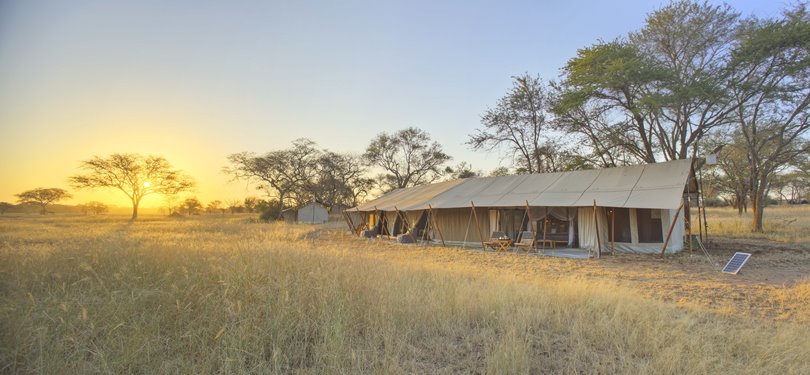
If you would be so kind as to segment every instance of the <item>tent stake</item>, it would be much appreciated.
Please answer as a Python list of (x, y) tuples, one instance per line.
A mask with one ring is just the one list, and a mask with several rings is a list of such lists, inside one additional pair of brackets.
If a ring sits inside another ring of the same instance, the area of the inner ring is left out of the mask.
[(480, 225), (477, 216), (476, 209), (473, 202), (471, 200), (471, 207), (474, 219), (475, 219), (476, 228), (479, 235), (479, 238), (481, 242), (483, 251), (486, 251), (486, 246), (485, 246), (483, 237), (480, 229)]
[(594, 219), (596, 232), (597, 246), (597, 258), (601, 258), (601, 242), (599, 233), (598, 222), (598, 218), (596, 201), (595, 199), (593, 204), (594, 214)]
[(436, 230), (439, 235), (443, 247), (446, 247), (443, 237), (442, 233), (435, 219), (435, 214), (433, 209), (431, 205), (429, 204), (428, 204), (430, 216), (429, 217), (433, 219), (432, 222), (433, 226)]
[(663, 258), (665, 251), (669, 241), (676, 222), (679, 214), (684, 205), (684, 202), (682, 201), (675, 214), (674, 216), (673, 214), (673, 219), (666, 238), (662, 248), (662, 250), (659, 257)]

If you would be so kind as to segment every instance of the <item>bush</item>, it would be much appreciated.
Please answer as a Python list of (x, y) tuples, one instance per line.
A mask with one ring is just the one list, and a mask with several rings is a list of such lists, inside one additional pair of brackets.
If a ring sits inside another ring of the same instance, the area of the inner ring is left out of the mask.
[(259, 216), (259, 220), (265, 222), (270, 222), (276, 220), (278, 216), (278, 209), (269, 208), (264, 210), (263, 210)]

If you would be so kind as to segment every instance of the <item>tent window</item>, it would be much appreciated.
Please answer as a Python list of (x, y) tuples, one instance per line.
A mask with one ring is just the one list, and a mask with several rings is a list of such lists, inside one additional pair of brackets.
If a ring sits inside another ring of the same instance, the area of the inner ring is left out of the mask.
[(661, 215), (660, 210), (644, 209), (637, 209), (637, 216), (639, 243), (662, 243), (663, 241)]
[(628, 243), (632, 242), (630, 223), (630, 216), (628, 208), (613, 208), (608, 210), (608, 227), (613, 229), (612, 235), (611, 239), (615, 242)]

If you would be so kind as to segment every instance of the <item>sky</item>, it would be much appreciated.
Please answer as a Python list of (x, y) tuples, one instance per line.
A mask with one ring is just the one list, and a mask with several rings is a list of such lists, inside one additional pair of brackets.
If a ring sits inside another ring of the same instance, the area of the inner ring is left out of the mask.
[[(293, 140), (304, 137), (331, 151), (361, 153), (375, 135), (414, 126), (425, 130), (454, 158), (451, 165), (463, 161), (484, 172), (509, 163), (498, 154), (471, 150), (464, 142), (480, 125), (480, 115), (508, 91), (513, 76), (528, 72), (549, 80), (559, 79), (561, 67), (580, 49), (602, 40), (612, 40), (642, 27), (647, 14), (667, 4), (663, 1), (258, 1), (230, 1), (0, 0), (0, 201), (16, 202), (14, 194), (37, 187), (69, 187), (67, 177), (79, 173), (79, 161), (120, 152), (162, 155), (198, 181), (193, 193), (205, 203), (214, 199), (226, 201), (262, 194), (244, 182), (233, 182), (221, 170), (229, 154), (245, 151), (261, 153), (289, 147)], [(729, 1), (729, 5), (744, 15), (777, 17), (790, 1)], [(93, 200), (124, 206), (129, 203), (123, 193), (111, 191), (72, 191), (73, 198), (63, 203), (81, 203)], [(164, 204), (159, 197), (145, 197), (142, 207), (156, 207)]]

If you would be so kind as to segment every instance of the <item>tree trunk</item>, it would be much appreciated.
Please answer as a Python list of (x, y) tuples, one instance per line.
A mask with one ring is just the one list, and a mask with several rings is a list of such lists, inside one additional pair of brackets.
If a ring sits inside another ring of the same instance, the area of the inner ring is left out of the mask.
[(279, 192), (279, 211), (277, 219), (280, 220), (284, 219), (283, 218), (284, 202), (285, 193), (283, 192)]
[(752, 212), (753, 216), (752, 221), (752, 226), (751, 228), (752, 232), (763, 232), (763, 218), (765, 203), (766, 198), (764, 192), (757, 189), (753, 198), (752, 207)]
[(131, 219), (130, 221), (134, 221), (137, 219), (138, 215), (138, 210), (139, 202), (133, 200), (133, 209)]

